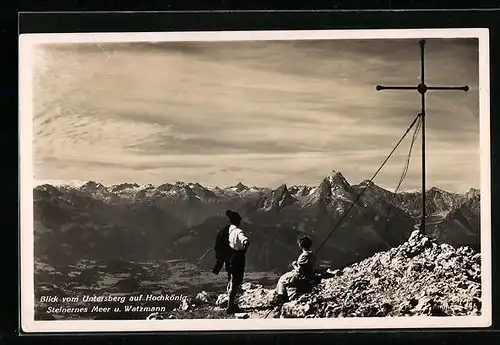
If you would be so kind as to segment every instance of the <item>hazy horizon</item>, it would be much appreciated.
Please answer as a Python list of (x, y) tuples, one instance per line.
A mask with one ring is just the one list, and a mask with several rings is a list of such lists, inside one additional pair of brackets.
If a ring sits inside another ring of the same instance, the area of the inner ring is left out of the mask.
[[(107, 187), (116, 186), (122, 184), (135, 184), (141, 187), (150, 185), (156, 187), (158, 187), (163, 184), (170, 184), (174, 185), (180, 182), (186, 184), (194, 184), (198, 182), (194, 181), (166, 181), (162, 183), (151, 184), (153, 183), (140, 184), (132, 181), (107, 184), (101, 181), (89, 180), (33, 180), (33, 188), (47, 184), (54, 186), (68, 186), (78, 188), (89, 182), (99, 183)], [(203, 187), (210, 188), (218, 187), (222, 189), (226, 188), (235, 187), (239, 182), (232, 184), (222, 185), (204, 184), (200, 183)], [(426, 191), (435, 188), (441, 189), (447, 192), (456, 193), (466, 193), (472, 189), (479, 190), (479, 188), (474, 188), (472, 187), (467, 190), (461, 191), (456, 191), (443, 189), (436, 186), (427, 186)], [(244, 184), (248, 188), (265, 188), (276, 189), (281, 185), (269, 186), (248, 185)], [(421, 192), (421, 188), (408, 189), (400, 188), (397, 193), (412, 192)], [(318, 187), (321, 181), (314, 184), (298, 184), (300, 185), (284, 183), (289, 187), (296, 185), (297, 186), (301, 186)], [(368, 180), (353, 182), (348, 181), (351, 186), (359, 184)], [(393, 193), (395, 188), (386, 188), (375, 183), (377, 185)]]
[[(39, 180), (93, 180), (107, 185), (130, 183), (158, 185), (180, 181), (220, 187), (235, 185), (240, 182), (248, 186), (275, 188), (283, 183), (290, 185), (317, 185), (332, 170), (340, 171), (352, 185), (370, 179), (420, 110), (420, 95), (415, 91), (375, 91), (375, 85), (417, 85), (420, 73), (418, 40), (330, 40), (326, 41), (299, 41), (84, 44), (66, 44), (39, 46), (37, 50), (34, 89), (34, 179)], [(479, 72), (477, 39), (430, 39), (426, 46), (426, 82), (430, 85), (470, 85), (470, 91), (429, 91), (427, 95), (427, 185), (454, 192), (465, 192), (472, 188), (479, 189), (479, 117), (478, 86)], [(374, 181), (379, 186), (393, 191), (403, 170), (411, 137), (412, 131)], [(408, 173), (401, 190), (420, 189), (420, 136), (415, 143)]]

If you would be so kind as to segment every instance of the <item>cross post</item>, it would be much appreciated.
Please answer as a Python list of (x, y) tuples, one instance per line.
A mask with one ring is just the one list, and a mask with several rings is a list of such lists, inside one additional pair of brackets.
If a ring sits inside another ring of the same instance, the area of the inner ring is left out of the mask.
[(419, 115), (421, 119), (422, 131), (422, 161), (421, 165), (422, 171), (422, 212), (420, 228), (422, 234), (425, 234), (426, 207), (426, 181), (425, 140), (425, 128), (426, 106), (426, 102), (425, 95), (428, 90), (457, 90), (468, 91), (470, 86), (429, 86), (425, 84), (425, 65), (424, 60), (425, 40), (419, 40), (421, 56), (420, 63), (421, 67), (420, 80), (420, 84), (413, 86), (390, 86), (376, 85), (376, 91), (387, 90), (416, 90), (421, 96), (421, 111)]

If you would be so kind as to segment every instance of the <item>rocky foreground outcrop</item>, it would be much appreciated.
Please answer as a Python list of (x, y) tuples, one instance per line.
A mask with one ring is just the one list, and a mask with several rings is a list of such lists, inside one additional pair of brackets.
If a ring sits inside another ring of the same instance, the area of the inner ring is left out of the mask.
[[(242, 292), (239, 298), (239, 306), (245, 310), (250, 318), (275, 317), (290, 318), (359, 317), (412, 316), (416, 315), (439, 316), (481, 315), (481, 263), (480, 254), (467, 247), (456, 248), (446, 244), (439, 244), (417, 231), (413, 232), (408, 240), (402, 245), (385, 252), (380, 252), (369, 258), (345, 268), (334, 271), (327, 269), (321, 282), (310, 293), (295, 294), (293, 299), (279, 308), (275, 308), (271, 305), (274, 289), (247, 282), (242, 287)], [(228, 297), (224, 294), (213, 297), (204, 292), (197, 296), (195, 303), (182, 309), (204, 309), (204, 314), (223, 315), (222, 311)], [(171, 314), (169, 318), (180, 317)], [(201, 314), (194, 312), (192, 316)]]
[[(327, 270), (327, 277), (310, 293), (303, 294), (282, 306), (279, 316), (288, 318), (299, 317), (374, 317), (424, 315), (433, 316), (448, 316), (479, 315), (481, 311), (481, 265), (480, 254), (467, 247), (455, 248), (446, 244), (438, 244), (418, 231), (413, 232), (407, 242), (386, 252), (378, 253), (370, 258), (340, 270)], [(238, 301), (241, 307), (255, 310), (268, 308), (274, 291), (255, 284), (248, 283), (243, 285), (243, 291)], [(221, 295), (218, 300), (218, 304), (224, 304), (225, 296)]]

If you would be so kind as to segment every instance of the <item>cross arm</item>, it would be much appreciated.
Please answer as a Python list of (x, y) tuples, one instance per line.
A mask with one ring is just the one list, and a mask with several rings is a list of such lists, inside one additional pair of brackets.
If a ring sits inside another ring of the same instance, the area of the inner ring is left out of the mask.
[(377, 85), (376, 88), (377, 91), (384, 90), (416, 90), (419, 88), (416, 86), (387, 86)]
[(458, 90), (469, 91), (469, 86), (459, 86), (455, 87), (449, 86), (450, 87), (442, 86), (427, 86), (427, 90)]

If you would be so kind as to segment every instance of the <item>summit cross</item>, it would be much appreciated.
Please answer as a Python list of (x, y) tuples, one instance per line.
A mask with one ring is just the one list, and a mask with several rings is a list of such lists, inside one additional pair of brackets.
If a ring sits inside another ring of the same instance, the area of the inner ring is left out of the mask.
[(422, 234), (425, 234), (426, 207), (426, 184), (425, 145), (425, 126), (426, 108), (425, 95), (428, 90), (457, 90), (468, 91), (470, 86), (429, 86), (425, 84), (425, 66), (424, 62), (425, 40), (419, 40), (421, 56), (420, 63), (421, 67), (420, 80), (420, 84), (413, 86), (390, 86), (376, 85), (376, 91), (387, 90), (417, 90), (421, 95), (421, 111), (419, 115), (421, 119), (422, 131), (422, 161), (421, 165), (422, 171), (422, 212), (420, 228)]

